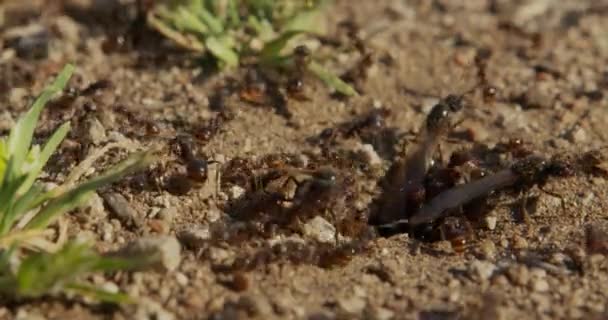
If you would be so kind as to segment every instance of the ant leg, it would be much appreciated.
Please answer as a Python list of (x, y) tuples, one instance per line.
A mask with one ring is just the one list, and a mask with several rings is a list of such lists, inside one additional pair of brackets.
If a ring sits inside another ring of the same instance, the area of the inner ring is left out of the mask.
[(443, 153), (441, 143), (440, 143), (438, 144), (437, 145), (437, 150), (439, 158), (440, 164), (443, 165), (444, 161)]
[[(215, 190), (214, 199), (218, 199), (218, 196), (221, 191), (221, 174), (222, 172), (221, 167), (217, 166), (219, 167), (215, 170)], [(219, 164), (219, 162), (215, 161), (211, 161), (207, 163), (210, 164)]]
[(527, 194), (522, 192), (520, 195), (520, 200), (521, 198), (520, 205), (520, 211), (522, 215), (522, 219), (524, 223), (529, 224), (531, 220), (527, 210), (528, 195)]

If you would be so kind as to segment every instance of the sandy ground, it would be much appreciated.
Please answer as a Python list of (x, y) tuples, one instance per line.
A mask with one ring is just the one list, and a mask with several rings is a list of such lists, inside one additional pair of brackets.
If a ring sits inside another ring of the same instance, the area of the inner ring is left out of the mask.
[[(486, 81), (497, 88), (496, 102), (484, 102), (479, 88), (467, 97), (464, 109), (458, 115), (459, 123), (441, 143), (444, 159), (453, 151), (522, 139), (528, 148), (541, 155), (576, 154), (603, 146), (608, 140), (605, 90), (608, 86), (607, 1), (481, 1), (377, 1), (338, 1), (327, 18), (333, 35), (345, 37), (339, 22), (354, 21), (374, 62), (361, 84), (361, 96), (339, 100), (314, 79), (306, 79), (307, 101), (288, 100), (289, 119), (267, 105), (254, 106), (233, 95), (218, 105), (214, 98), (221, 87), (230, 86), (230, 79), (243, 79), (243, 71), (210, 75), (207, 69), (151, 32), (142, 31), (136, 46), (119, 46), (117, 38), (128, 33), (128, 10), (110, 4), (90, 7), (80, 1), (51, 2), (44, 5), (13, 2), (3, 5), (5, 12), (0, 59), (0, 130), (6, 133), (14, 119), (64, 63), (73, 62), (78, 69), (69, 86), (82, 90), (103, 79), (99, 90), (47, 107), (38, 134), (41, 139), (62, 122), (71, 119), (74, 129), (49, 167), (45, 181), (60, 181), (87, 151), (127, 137), (130, 149), (161, 147), (159, 162), (146, 176), (133, 177), (103, 190), (84, 207), (68, 216), (70, 235), (91, 237), (100, 251), (114, 250), (137, 238), (178, 239), (184, 248), (165, 267), (181, 261), (176, 269), (90, 277), (93, 282), (108, 288), (118, 288), (141, 300), (138, 306), (119, 308), (78, 300), (50, 298), (0, 306), (0, 319), (131, 319), (133, 314), (142, 319), (522, 319), (603, 319), (607, 317), (608, 260), (602, 255), (587, 252), (585, 230), (589, 224), (608, 231), (606, 180), (580, 172), (570, 178), (550, 179), (545, 188), (563, 197), (565, 211), (560, 200), (533, 188), (525, 194), (533, 199), (527, 223), (521, 220), (520, 197), (511, 193), (499, 193), (491, 200), (499, 204), (484, 213), (483, 223), (475, 226), (464, 252), (456, 254), (448, 241), (424, 242), (406, 234), (380, 238), (366, 223), (377, 209), (374, 200), (382, 196), (380, 182), (389, 167), (413, 144), (427, 113), (440, 96), (465, 93), (480, 80), (476, 54), (481, 48), (490, 50), (485, 73)], [(312, 183), (314, 194), (288, 209), (271, 202), (255, 202), (256, 190), (247, 184), (254, 171), (289, 166), (311, 169), (332, 166), (339, 182), (327, 190)], [(207, 181), (187, 186), (185, 159), (175, 152), (177, 135), (192, 136), (195, 156), (212, 160)], [(36, 24), (49, 33), (49, 52), (37, 59), (33, 48), (20, 53), (8, 40), (9, 31)], [(340, 124), (358, 119), (372, 110), (387, 110), (380, 124), (349, 134), (337, 133), (332, 143), (321, 144), (314, 139), (327, 128), (342, 128)], [(320, 49), (331, 57), (327, 65), (337, 72), (346, 71), (358, 61), (354, 51)], [(126, 149), (110, 151), (95, 168), (99, 169), (125, 155)], [(299, 215), (292, 224), (272, 215)], [(109, 199), (115, 193), (122, 195), (127, 202)], [(122, 12), (125, 20), (109, 18), (116, 12)], [(127, 213), (111, 210), (112, 202)], [(274, 230), (263, 223), (277, 222)], [(158, 188), (153, 182), (157, 177), (163, 184)]]

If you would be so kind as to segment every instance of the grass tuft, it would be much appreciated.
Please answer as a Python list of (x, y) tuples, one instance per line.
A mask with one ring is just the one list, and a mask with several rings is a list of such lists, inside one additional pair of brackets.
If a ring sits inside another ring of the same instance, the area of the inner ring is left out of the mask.
[[(147, 20), (150, 26), (180, 46), (197, 53), (207, 52), (214, 57), (220, 68), (236, 68), (243, 60), (252, 61), (268, 66), (295, 69), (293, 55), (289, 50), (295, 47), (292, 42), (305, 39), (306, 35), (322, 35), (326, 30), (322, 17), (323, 10), (327, 7), (329, 1), (317, 0), (285, 0), (281, 1), (259, 0), (174, 0), (158, 2), (148, 13)], [(358, 95), (355, 89), (324, 68), (313, 58), (306, 67), (311, 74), (320, 79), (328, 86), (346, 96)]]
[[(80, 205), (99, 187), (115, 182), (125, 175), (144, 168), (153, 160), (150, 152), (135, 153), (97, 177), (92, 178), (82, 183), (61, 185), (51, 190), (46, 190), (36, 181), (51, 156), (69, 132), (70, 126), (68, 121), (57, 129), (43, 146), (32, 145), (34, 131), (42, 110), (48, 101), (63, 90), (75, 69), (72, 65), (67, 65), (50, 85), (46, 87), (27, 113), (20, 118), (10, 132), (9, 137), (0, 137), (0, 294), (12, 299), (33, 298), (60, 292), (72, 292), (90, 296), (99, 300), (111, 302), (125, 302), (129, 300), (122, 294), (105, 292), (78, 282), (79, 276), (92, 272), (104, 272), (120, 270), (139, 266), (147, 260), (141, 256), (128, 260), (101, 256), (93, 251), (89, 245), (73, 242), (68, 242), (57, 250), (46, 240), (48, 226), (62, 215)], [(31, 252), (32, 247), (42, 250), (39, 252)]]

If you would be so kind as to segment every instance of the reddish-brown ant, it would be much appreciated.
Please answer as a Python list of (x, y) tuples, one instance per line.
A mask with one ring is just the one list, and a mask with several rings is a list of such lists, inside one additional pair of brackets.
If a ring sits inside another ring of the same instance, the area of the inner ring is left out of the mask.
[(450, 242), (451, 246), (455, 253), (460, 254), (464, 253), (467, 248), (469, 244), (472, 231), (472, 227), (465, 217), (461, 217), (451, 216), (445, 218), (441, 223), (439, 227), (440, 236), (442, 240), (446, 240)]

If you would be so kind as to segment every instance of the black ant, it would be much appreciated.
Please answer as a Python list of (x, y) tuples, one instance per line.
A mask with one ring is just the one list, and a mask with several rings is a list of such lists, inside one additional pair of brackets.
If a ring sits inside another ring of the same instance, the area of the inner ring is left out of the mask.
[(432, 222), (445, 215), (450, 211), (468, 203), (475, 199), (501, 189), (510, 187), (520, 192), (527, 191), (536, 185), (546, 193), (561, 198), (560, 196), (542, 189), (550, 177), (566, 177), (574, 174), (572, 162), (568, 159), (557, 157), (548, 160), (538, 156), (530, 156), (516, 162), (509, 168), (468, 183), (456, 186), (441, 193), (422, 206), (415, 214), (408, 219), (401, 219), (385, 226), (406, 223), (413, 227)]
[(428, 114), (424, 125), (419, 132), (417, 142), (409, 156), (403, 161), (396, 163), (387, 175), (389, 177), (388, 196), (380, 212), (384, 221), (416, 211), (425, 198), (425, 190), (424, 183), (427, 173), (433, 162), (433, 157), (438, 148), (439, 143), (453, 125), (453, 115), (463, 109), (463, 96), (448, 95), (434, 106)]

